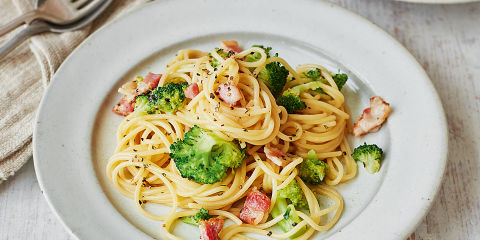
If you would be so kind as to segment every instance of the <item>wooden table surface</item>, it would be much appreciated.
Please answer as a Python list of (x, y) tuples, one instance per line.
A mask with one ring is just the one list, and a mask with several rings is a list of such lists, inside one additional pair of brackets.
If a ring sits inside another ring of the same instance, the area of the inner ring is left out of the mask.
[[(480, 239), (480, 30), (480, 3), (449, 5), (425, 5), (377, 0), (332, 0), (332, 1), (364, 16), (384, 29), (404, 45), (417, 59), (426, 70), (439, 94), (448, 119), (449, 135), (449, 159), (443, 184), (430, 212), (409, 239), (444, 240), (456, 239), (469, 240)], [(73, 239), (58, 220), (48, 206), (40, 190), (36, 179), (32, 160), (15, 175), (0, 186), (0, 239)], [(332, 24), (338, 20), (332, 19)]]

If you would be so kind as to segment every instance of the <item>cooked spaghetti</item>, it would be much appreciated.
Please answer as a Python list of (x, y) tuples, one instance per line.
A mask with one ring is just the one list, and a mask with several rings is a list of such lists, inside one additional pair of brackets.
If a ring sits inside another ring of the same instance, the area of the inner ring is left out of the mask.
[[(181, 239), (172, 234), (172, 224), (181, 218), (194, 215), (202, 208), (208, 210), (211, 216), (232, 221), (217, 234), (219, 239), (249, 239), (245, 234), (250, 233), (282, 239), (287, 238), (308, 239), (317, 231), (327, 231), (339, 220), (344, 206), (342, 196), (330, 186), (341, 184), (355, 177), (358, 166), (351, 156), (351, 151), (346, 138), (349, 114), (344, 104), (344, 97), (330, 72), (321, 66), (312, 64), (299, 65), (295, 70), (282, 57), (270, 56), (266, 48), (255, 46), (243, 51), (228, 51), (227, 47), (206, 52), (195, 50), (180, 50), (166, 67), (158, 82), (159, 88), (169, 83), (187, 82), (190, 87), (195, 83), (199, 90), (177, 110), (167, 113), (158, 111), (152, 114), (128, 113), (118, 128), (116, 149), (107, 166), (106, 173), (118, 191), (127, 197), (133, 199), (137, 209), (146, 217), (160, 221), (165, 237), (171, 239)], [(207, 184), (200, 183), (183, 176), (176, 165), (171, 150), (171, 145), (182, 140), (187, 132), (196, 126), (223, 139), (238, 144), (245, 153), (245, 157), (238, 168), (229, 168), (218, 182)], [(275, 63), (288, 71), (287, 81), (280, 93), (285, 93), (288, 89), (315, 81), (321, 89), (301, 91), (299, 97), (306, 106), (289, 114), (286, 109), (292, 106), (281, 106), (272, 91), (258, 76), (269, 63)], [(305, 207), (292, 209), (299, 219), (288, 232), (272, 232), (270, 228), (285, 219), (285, 213), (275, 216), (272, 212), (276, 205), (279, 191), (296, 180), (306, 199)], [(239, 217), (246, 197), (253, 190), (270, 198), (266, 212), (248, 225)], [(310, 154), (313, 149), (314, 157), (326, 164), (328, 171), (319, 185), (305, 182), (300, 174), (300, 166)], [(222, 97), (221, 87), (226, 85), (240, 89), (241, 97), (235, 104)], [(161, 204), (171, 206), (170, 211), (162, 216), (144, 210), (144, 204)], [(129, 98), (127, 93), (122, 103), (130, 103), (136, 109), (134, 96)], [(136, 86), (123, 86), (121, 93), (131, 92)], [(314, 77), (308, 75), (315, 71), (321, 75)], [(269, 155), (270, 151), (275, 151), (281, 155)]]

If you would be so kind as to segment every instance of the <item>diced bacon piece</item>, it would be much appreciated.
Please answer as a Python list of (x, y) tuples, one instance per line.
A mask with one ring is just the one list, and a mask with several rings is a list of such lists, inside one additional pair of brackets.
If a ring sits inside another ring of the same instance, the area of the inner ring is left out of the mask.
[(370, 107), (365, 109), (363, 113), (359, 119), (354, 125), (353, 130), (353, 134), (357, 137), (370, 132), (374, 132), (378, 131), (381, 127), (383, 123), (389, 115), (391, 110), (390, 105), (386, 102), (379, 96), (374, 97), (370, 98)]
[(134, 111), (134, 101), (130, 101), (126, 99), (129, 97), (125, 95), (119, 102), (117, 105), (116, 104), (112, 110), (115, 113), (122, 116), (126, 116), (130, 114), (130, 113)]
[(162, 76), (162, 74), (156, 74), (149, 72), (143, 80), (143, 81), (137, 83), (137, 87), (136, 90), (135, 95), (139, 95), (144, 94), (144, 93), (157, 87), (160, 80)]
[(239, 101), (243, 99), (243, 95), (239, 88), (231, 81), (229, 81), (229, 82), (221, 84), (219, 86), (216, 92), (220, 99), (221, 99), (226, 103), (231, 106), (236, 106)]
[(221, 41), (223, 48), (228, 51), (232, 51), (236, 53), (239, 53), (243, 51), (243, 49), (239, 46), (238, 42), (234, 40), (229, 40), (231, 41)]
[(285, 153), (278, 149), (273, 147), (265, 146), (264, 149), (264, 153), (265, 153), (267, 158), (277, 165), (280, 166), (284, 166), (288, 163), (292, 161), (291, 160)]
[(162, 76), (162, 74), (156, 74), (149, 72), (143, 80), (142, 82), (148, 85), (149, 89), (153, 89), (157, 87), (160, 80)]
[(199, 88), (197, 84), (198, 83), (192, 83), (186, 88), (184, 92), (185, 96), (186, 97), (192, 99), (198, 95), (200, 91), (199, 92)]
[(271, 203), (270, 198), (261, 192), (254, 188), (247, 196), (243, 207), (240, 213), (239, 218), (243, 221), (250, 224), (256, 225), (261, 222), (263, 218), (268, 212)]
[(207, 220), (200, 220), (200, 226), (199, 224), (200, 232), (200, 239), (205, 240), (220, 240), (218, 233), (222, 230), (224, 222), (224, 220), (219, 218), (211, 218)]

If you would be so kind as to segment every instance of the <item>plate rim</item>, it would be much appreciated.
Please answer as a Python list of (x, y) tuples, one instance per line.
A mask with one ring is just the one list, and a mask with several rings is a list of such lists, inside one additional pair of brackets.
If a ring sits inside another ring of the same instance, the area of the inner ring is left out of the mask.
[(480, 0), (396, 0), (394, 1), (409, 3), (428, 4), (434, 5), (435, 4), (442, 4), (446, 5), (461, 4), (472, 3), (479, 2)]
[[(369, 25), (376, 31), (387, 37), (396, 47), (408, 56), (410, 62), (418, 67), (424, 76), (425, 83), (433, 93), (434, 100), (438, 105), (438, 113), (442, 116), (438, 120), (442, 128), (441, 132), (442, 138), (440, 141), (445, 148), (439, 155), (442, 157), (438, 160), (441, 166), (437, 167), (436, 173), (441, 177), (432, 183), (431, 200), (422, 205), (422, 207), (415, 216), (416, 219), (405, 228), (412, 232), (421, 223), (422, 217), (426, 215), (433, 204), (435, 199), (439, 192), (445, 172), (448, 159), (448, 129), (445, 114), (441, 100), (431, 80), (428, 75), (415, 58), (408, 50), (386, 31), (379, 27), (374, 23), (356, 13), (335, 4), (323, 0), (319, 4), (334, 6), (345, 14), (352, 16), (359, 20), (364, 24)], [(62, 72), (66, 65), (76, 56), (78, 52), (83, 51), (88, 44), (106, 29), (125, 19), (131, 18), (143, 9), (156, 5), (160, 5), (164, 3), (159, 1), (148, 3), (122, 16), (103, 26), (89, 36), (77, 47), (72, 52), (64, 61), (58, 69), (47, 88), (43, 96), (35, 118), (33, 141), (33, 156), (35, 171), (39, 185), (50, 208), (61, 223), (70, 234), (78, 238), (77, 233), (73, 232), (71, 227), (65, 221), (58, 209), (52, 202), (49, 190), (45, 186), (45, 181), (39, 166), (41, 165), (38, 158), (40, 145), (38, 138), (39, 130), (43, 125), (38, 121), (42, 114), (46, 104), (46, 97), (49, 93), (51, 88), (57, 81), (57, 73)], [(303, 0), (307, 4), (312, 1), (307, 0)], [(174, 2), (172, 1), (163, 1), (166, 2)]]

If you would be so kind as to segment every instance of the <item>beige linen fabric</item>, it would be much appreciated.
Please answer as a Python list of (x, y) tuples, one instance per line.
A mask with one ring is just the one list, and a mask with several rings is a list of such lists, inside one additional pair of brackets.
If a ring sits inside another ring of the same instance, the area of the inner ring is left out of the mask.
[[(47, 33), (36, 36), (21, 45), (6, 57), (0, 60), (0, 183), (12, 175), (32, 157), (32, 135), (36, 112), (43, 93), (54, 74), (63, 61), (71, 52), (81, 42), (90, 34), (106, 23), (111, 21), (120, 15), (131, 10), (148, 1), (149, 0), (114, 0), (103, 14), (91, 24), (85, 28), (74, 32), (59, 34)], [(34, 0), (0, 0), (0, 26), (34, 7)], [(0, 38), (0, 44), (3, 44), (20, 30), (16, 30), (12, 33)]]

